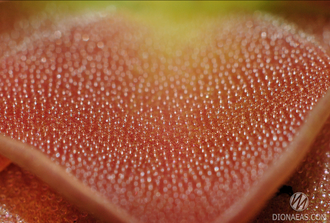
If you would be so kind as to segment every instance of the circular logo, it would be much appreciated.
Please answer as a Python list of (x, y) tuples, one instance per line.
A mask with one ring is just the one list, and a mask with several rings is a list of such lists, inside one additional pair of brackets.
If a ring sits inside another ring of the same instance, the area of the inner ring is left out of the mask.
[(304, 193), (300, 192), (297, 192), (293, 194), (290, 199), (290, 206), (296, 211), (301, 211), (305, 210), (308, 206), (309, 202), (308, 198)]

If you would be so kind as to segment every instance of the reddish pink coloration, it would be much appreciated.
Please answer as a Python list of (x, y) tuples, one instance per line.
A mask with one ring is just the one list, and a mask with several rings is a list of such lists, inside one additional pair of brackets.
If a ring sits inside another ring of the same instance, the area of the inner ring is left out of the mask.
[(27, 222), (71, 222), (75, 221), (80, 222), (89, 222), (93, 223), (98, 221), (86, 212), (81, 212), (74, 206), (60, 196), (51, 189), (46, 184), (42, 182), (30, 173), (12, 164), (0, 173), (1, 182), (0, 180), (0, 222), (18, 222), (22, 221)]
[[(320, 132), (306, 157), (300, 167), (296, 171), (296, 173), (284, 184), (292, 186), (293, 192), (303, 192), (309, 197), (309, 204), (307, 209), (300, 213), (295, 211), (290, 207), (289, 202), (290, 195), (282, 194), (271, 199), (264, 210), (259, 215), (255, 220), (260, 222), (271, 221), (273, 214), (302, 214), (307, 215), (312, 220), (324, 220), (328, 220), (330, 215), (329, 205), (330, 199), (329, 193), (330, 189), (329, 163), (330, 155), (330, 136), (330, 119), (328, 119)], [(327, 219), (323, 219), (324, 216)]]
[(10, 164), (10, 160), (7, 159), (7, 158), (0, 156), (0, 172)]
[[(35, 34), (29, 32), (29, 42), (15, 40), (16, 34), (2, 35), (2, 39), (9, 38), (15, 50), (2, 57), (0, 63), (0, 129), (5, 135), (33, 146), (84, 184), (103, 195), (105, 200), (121, 208), (141, 222), (209, 222), (245, 218), (230, 215), (231, 209), (241, 202), (249, 206), (249, 193), (260, 185), (272, 184), (272, 188), (261, 186), (264, 190), (269, 189), (268, 194), (260, 195), (260, 202), (250, 210), (252, 214), (281, 182), (277, 178), (277, 163), (287, 163), (300, 145), (305, 152), (315, 133), (308, 135), (305, 126), (313, 127), (321, 125), (323, 120), (313, 117), (320, 114), (329, 115), (322, 107), (316, 105), (325, 94), (329, 86), (329, 57), (322, 49), (302, 35), (298, 35), (294, 28), (268, 17), (247, 16), (229, 20), (224, 26), (222, 21), (213, 21), (213, 28), (182, 48), (176, 48), (169, 43), (159, 42), (152, 33), (152, 28), (137, 24), (119, 15), (107, 17), (89, 17), (85, 20), (69, 20), (57, 23), (51, 28), (41, 21)], [(16, 155), (17, 164), (28, 166)], [(289, 165), (288, 170), (281, 180), (295, 168)], [(308, 117), (314, 107), (314, 116)], [(43, 179), (47, 174), (39, 174)], [(3, 43), (0, 48), (7, 49)], [(26, 32), (23, 28), (17, 32)], [(301, 130), (302, 136), (296, 135)]]
[[(300, 191), (306, 194), (309, 199), (309, 204), (307, 209), (301, 214), (307, 214), (309, 218), (313, 217), (322, 217), (325, 215), (328, 220), (330, 215), (329, 208), (330, 199), (328, 191), (330, 190), (329, 183), (329, 123), (329, 118), (324, 126), (323, 126), (305, 159), (295, 173), (285, 184), (291, 186), (294, 192)], [(330, 23), (328, 17), (324, 15), (306, 15), (297, 12), (295, 13), (284, 13), (283, 16), (290, 22), (295, 24), (300, 29), (307, 33), (329, 53), (330, 45)], [(257, 216), (256, 221), (263, 222), (271, 220), (274, 213), (297, 214), (289, 205), (289, 195), (282, 194), (271, 199), (263, 211)]]

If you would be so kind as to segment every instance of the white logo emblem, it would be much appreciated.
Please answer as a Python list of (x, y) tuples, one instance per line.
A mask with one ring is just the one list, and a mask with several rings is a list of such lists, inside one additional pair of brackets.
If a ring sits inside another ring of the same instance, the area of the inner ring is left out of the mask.
[(293, 194), (290, 199), (290, 206), (296, 211), (301, 211), (305, 210), (308, 206), (309, 202), (308, 198), (305, 194), (301, 192), (296, 192), (298, 193)]

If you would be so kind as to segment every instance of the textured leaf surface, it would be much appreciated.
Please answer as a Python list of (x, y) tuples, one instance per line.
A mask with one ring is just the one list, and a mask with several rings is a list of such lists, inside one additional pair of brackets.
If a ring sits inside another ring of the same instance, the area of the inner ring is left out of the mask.
[[(244, 199), (287, 153), (290, 147), (311, 111), (325, 94), (329, 86), (329, 58), (326, 52), (306, 34), (297, 32), (294, 27), (270, 16), (259, 15), (209, 19), (198, 23), (187, 23), (183, 32), (179, 23), (170, 30), (147, 23), (135, 21), (129, 16), (102, 13), (75, 18), (55, 19), (49, 15), (31, 20), (24, 20), (7, 33), (2, 33), (0, 37), (0, 48), (3, 53), (0, 62), (0, 131), (7, 136), (33, 146), (84, 184), (141, 222), (210, 222), (222, 219), (230, 208)], [(282, 183), (270, 177), (275, 187)]]
[(30, 173), (12, 164), (4, 171), (0, 173), (1, 180), (0, 183), (0, 218), (1, 222), (70, 222), (99, 222), (95, 218), (86, 212), (81, 212), (74, 206), (68, 202), (46, 185)]
[(307, 155), (305, 159), (299, 168), (297, 168), (296, 173), (284, 184), (292, 187), (293, 193), (298, 192), (303, 192), (308, 196), (309, 204), (306, 210), (300, 213), (293, 210), (289, 204), (290, 196), (287, 194), (281, 194), (272, 198), (264, 209), (254, 221), (259, 222), (272, 221), (273, 214), (303, 214), (307, 216), (311, 222), (327, 222), (330, 215), (329, 205), (330, 199), (329, 192), (330, 188), (329, 183), (330, 178), (329, 175), (330, 152), (329, 145), (329, 140), (330, 120), (328, 119), (313, 145), (310, 152)]

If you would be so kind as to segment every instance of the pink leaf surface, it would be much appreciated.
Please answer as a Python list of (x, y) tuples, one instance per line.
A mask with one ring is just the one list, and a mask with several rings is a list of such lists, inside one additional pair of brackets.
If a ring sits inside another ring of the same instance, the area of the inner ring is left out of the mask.
[[(5, 135), (1, 137), (0, 153), (19, 165), (35, 174), (74, 203), (106, 221), (173, 222), (236, 222), (249, 220), (294, 170), (305, 155), (329, 114), (329, 57), (322, 45), (284, 21), (268, 15), (238, 15), (227, 18), (209, 19), (206, 26), (204, 22), (187, 25), (191, 35), (184, 35), (180, 29), (168, 31), (133, 19), (133, 15), (118, 13), (94, 13), (84, 16), (60, 18), (49, 15), (19, 22), (13, 29), (8, 28), (0, 36), (0, 50), (3, 54), (0, 59), (0, 131)], [(3, 202), (12, 203), (4, 194)], [(312, 164), (322, 166), (326, 161)], [(22, 171), (12, 166), (18, 174)], [(323, 165), (320, 171), (325, 177)], [(11, 175), (8, 169), (3, 175)], [(18, 213), (22, 206), (16, 205)]]

